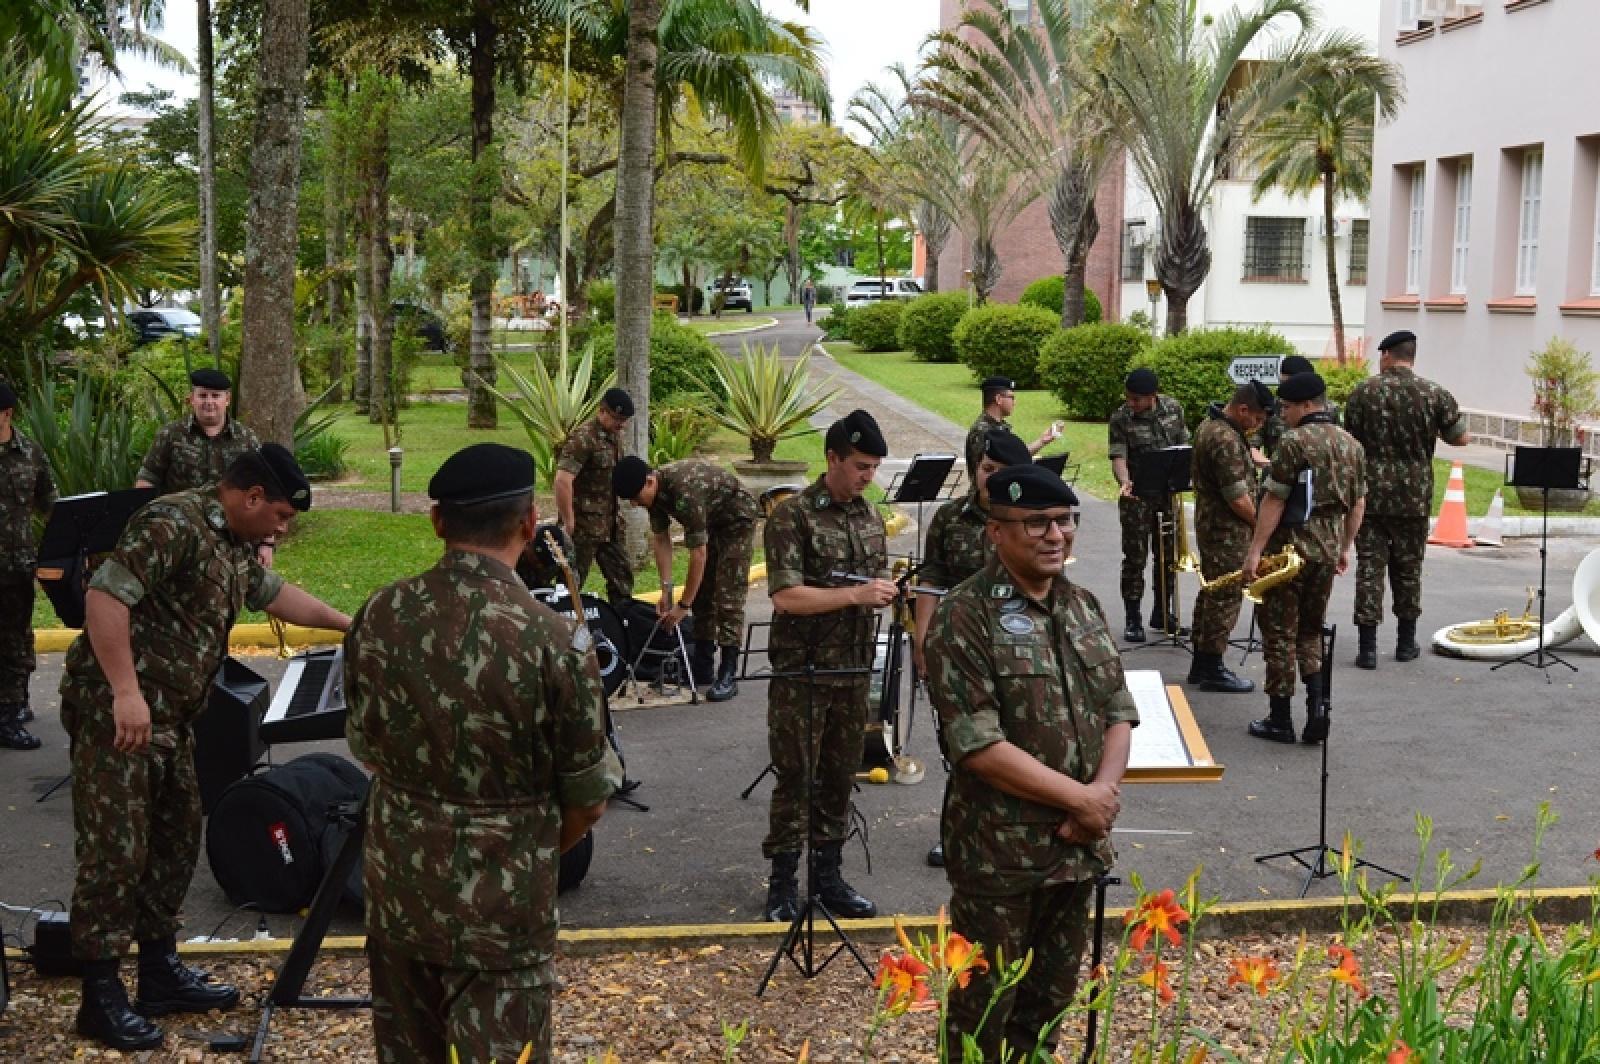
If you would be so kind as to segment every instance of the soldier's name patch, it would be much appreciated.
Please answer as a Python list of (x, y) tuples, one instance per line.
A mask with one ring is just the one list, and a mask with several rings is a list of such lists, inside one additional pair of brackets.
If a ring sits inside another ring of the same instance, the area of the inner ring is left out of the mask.
[(1009, 613), (1002, 616), (999, 622), (1001, 627), (1008, 632), (1015, 635), (1025, 635), (1033, 633), (1036, 627), (1033, 618), (1025, 615), (1014, 613)]
[(1025, 608), (1026, 604), (1024, 600), (1020, 598), (1011, 598), (1001, 604), (999, 609), (1002, 614), (1009, 614), (1021, 612)]

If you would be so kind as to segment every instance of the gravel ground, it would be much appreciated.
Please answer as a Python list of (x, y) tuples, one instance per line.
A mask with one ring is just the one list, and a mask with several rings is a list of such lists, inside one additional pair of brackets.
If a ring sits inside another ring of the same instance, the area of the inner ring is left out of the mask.
[[(867, 979), (842, 955), (821, 977), (806, 983), (785, 963), (763, 999), (753, 993), (771, 953), (763, 948), (715, 946), (565, 959), (559, 964), (563, 985), (557, 1001), (555, 1062), (584, 1064), (610, 1047), (624, 1064), (721, 1061), (723, 1050), (722, 1025), (749, 1022), (749, 1034), (734, 1059), (762, 1064), (792, 1061), (809, 1039), (813, 1064), (839, 1064), (858, 1060), (874, 996)], [(37, 979), (25, 963), (14, 978), (12, 1007), (0, 1023), (0, 1060), (50, 1062), (85, 1059), (190, 1062), (237, 1059), (207, 1052), (200, 1032), (230, 1031), (253, 1036), (259, 1002), (270, 985), (276, 960), (247, 959), (218, 962), (212, 972), (244, 988), (247, 1005), (230, 1015), (170, 1019), (165, 1049), (128, 1055), (97, 1049), (75, 1038), (72, 1027), (79, 994), (75, 980)], [(1264, 1023), (1285, 997), (1276, 994), (1261, 1001), (1227, 983), (1231, 958), (1271, 955), (1287, 976), (1300, 936), (1243, 936), (1230, 940), (1200, 941), (1190, 1009), (1191, 1025), (1211, 1033), (1247, 1059), (1253, 1008), (1260, 1007)], [(300, 1010), (276, 1015), (266, 1058), (275, 1061), (339, 1060), (351, 1064), (375, 1060), (367, 1013)], [(933, 1016), (914, 1013), (891, 1022), (875, 1043), (874, 1059), (889, 1064), (925, 1064), (936, 1060)], [(310, 993), (365, 994), (366, 966), (362, 956), (325, 957), (307, 984)], [(1113, 1060), (1125, 1061), (1138, 1032), (1149, 1029), (1149, 996), (1145, 987), (1127, 984), (1118, 1004)], [(1393, 989), (1383, 969), (1393, 946), (1381, 942), (1362, 951), (1364, 972), (1374, 994)], [(1335, 938), (1317, 935), (1310, 941), (1310, 970), (1320, 970), (1322, 951)], [(1075, 1037), (1063, 1044), (1060, 1060), (1077, 1060)], [(1443, 933), (1453, 943), (1477, 933), (1446, 929)]]

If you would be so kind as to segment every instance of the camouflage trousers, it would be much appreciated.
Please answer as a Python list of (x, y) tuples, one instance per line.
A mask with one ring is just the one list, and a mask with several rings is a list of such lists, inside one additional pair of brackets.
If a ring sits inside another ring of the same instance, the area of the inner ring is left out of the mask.
[(545, 1064), (552, 1060), (553, 1034), (551, 1000), (555, 982), (553, 964), (498, 971), (452, 968), (424, 962), (370, 937), (367, 946), (371, 984), (374, 1035), (380, 1064), (408, 1064), (449, 1059), (453, 1047), (461, 1064), (514, 1064), (531, 1043), (530, 1064)]
[[(1198, 653), (1224, 654), (1240, 613), (1242, 598), (1241, 589), (1215, 594), (1197, 592), (1193, 613), (1192, 626), (1193, 649)], [(1200, 549), (1202, 579), (1209, 581), (1240, 568), (1249, 548), (1249, 539), (1235, 537), (1201, 542)]]
[[(769, 680), (768, 703), (769, 751), (775, 778), (769, 813), (769, 832), (763, 843), (763, 856), (801, 851), (806, 839), (806, 799), (809, 775), (812, 814), (811, 837), (814, 842), (843, 842), (848, 835), (848, 813), (855, 772), (861, 762), (868, 707), (869, 682), (864, 679), (843, 683), (806, 683), (798, 678)], [(810, 731), (811, 744), (808, 750), (808, 710), (811, 714)]]
[(88, 710), (63, 700), (62, 715), (69, 737), (77, 873), (70, 918), (74, 956), (84, 960), (106, 960), (126, 955), (131, 941), (146, 941), (176, 934), (182, 925), (178, 915), (197, 862), (201, 840), (201, 804), (193, 757), (193, 739), (187, 727), (181, 729), (176, 747), (149, 746), (134, 755), (114, 750), (109, 730), (96, 718), (110, 719), (110, 707)]
[[(1095, 888), (1093, 879), (1042, 887), (1023, 895), (997, 897), (970, 895), (954, 889), (950, 906), (951, 929), (982, 946), (991, 968), (985, 973), (975, 973), (967, 988), (952, 990), (945, 1025), (953, 1059), (961, 1053), (961, 1034), (975, 1034), (986, 1061), (1000, 1060), (999, 1045), (1003, 1038), (1013, 1053), (1025, 1055), (1039, 1043), (1040, 1029), (1053, 1023), (1073, 1000), (1092, 927), (1089, 904)], [(996, 959), (1001, 953), (1007, 963), (1022, 957), (1032, 949), (1033, 962), (1024, 981), (997, 1002), (985, 1023), (982, 1016), (991, 998), (1000, 966)], [(1054, 1028), (1044, 1043), (1053, 1048), (1060, 1030)]]
[(29, 699), (29, 680), (36, 667), (35, 645), (32, 624), (32, 613), (35, 596), (35, 585), (30, 575), (18, 578), (0, 577), (0, 704), (26, 704)]
[(633, 592), (634, 577), (624, 538), (620, 533), (605, 537), (588, 535), (581, 529), (573, 536), (575, 556), (571, 559), (576, 577), (580, 586), (586, 581), (590, 568), (597, 563), (606, 585), (606, 598), (611, 602), (631, 600)]
[(744, 639), (745, 611), (748, 594), (749, 571), (753, 553), (755, 524), (752, 520), (731, 530), (720, 531), (711, 537), (707, 545), (706, 569), (698, 592), (691, 604), (696, 638), (713, 639), (718, 646), (742, 646)]
[(1431, 518), (1375, 515), (1369, 513), (1364, 517), (1355, 541), (1357, 560), (1354, 623), (1359, 626), (1377, 626), (1382, 624), (1385, 570), (1393, 593), (1393, 614), (1398, 619), (1413, 620), (1421, 616), (1422, 608), (1422, 570)]
[[(1120, 497), (1118, 507), (1122, 538), (1121, 591), (1124, 602), (1141, 600), (1145, 590), (1144, 567), (1149, 559), (1154, 586), (1161, 587), (1161, 557), (1157, 548), (1156, 532), (1160, 513), (1149, 503), (1136, 497)], [(1165, 558), (1170, 561), (1176, 554), (1176, 541), (1173, 528), (1169, 528), (1164, 538)]]
[(1295, 579), (1268, 591), (1260, 607), (1260, 623), (1266, 672), (1265, 691), (1270, 696), (1294, 696), (1297, 661), (1301, 678), (1318, 673), (1322, 667), (1322, 629), (1335, 575), (1334, 563), (1306, 561)]

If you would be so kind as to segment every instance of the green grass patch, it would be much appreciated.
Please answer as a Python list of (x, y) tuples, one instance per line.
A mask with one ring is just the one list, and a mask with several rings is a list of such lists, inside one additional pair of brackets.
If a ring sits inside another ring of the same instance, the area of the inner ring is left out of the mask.
[[(1487, 511), (1495, 491), (1503, 486), (1504, 476), (1501, 471), (1480, 468), (1475, 466), (1464, 466), (1466, 504), (1469, 517), (1483, 517)], [(1434, 488), (1431, 509), (1433, 515), (1437, 515), (1447, 486), (1452, 462), (1446, 459), (1434, 458)], [(1502, 490), (1506, 514), (1538, 516), (1541, 512), (1539, 508), (1525, 509), (1519, 505), (1515, 489), (1506, 487)], [(1551, 511), (1554, 517), (1588, 516), (1600, 516), (1600, 501), (1592, 499), (1581, 513)], [(1440, 449), (1448, 454), (1448, 448)]]
[[(498, 428), (489, 430), (467, 428), (467, 405), (462, 402), (445, 403), (416, 403), (401, 409), (398, 420), (403, 457), (401, 473), (402, 491), (425, 492), (429, 480), (448, 456), (471, 443), (490, 442), (525, 448), (528, 440), (520, 421), (508, 410), (501, 408)], [(356, 413), (352, 404), (342, 404), (329, 410), (342, 414), (332, 430), (351, 442), (347, 458), (354, 479), (341, 482), (340, 486), (366, 490), (389, 490), (390, 468), (382, 428)]]

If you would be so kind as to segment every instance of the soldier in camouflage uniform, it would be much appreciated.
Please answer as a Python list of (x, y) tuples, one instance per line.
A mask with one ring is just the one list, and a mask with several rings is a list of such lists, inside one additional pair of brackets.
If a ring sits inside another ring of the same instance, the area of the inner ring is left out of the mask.
[(17, 397), (8, 385), (0, 381), (0, 748), (36, 750), (41, 742), (24, 728), (33, 718), (29, 704), (29, 679), (36, 666), (32, 620), (35, 590), (36, 547), (34, 533), (34, 516), (47, 516), (58, 496), (47, 460), (39, 447), (13, 425)]
[[(1288, 427), (1281, 414), (1273, 409), (1258, 433), (1262, 453), (1267, 460), (1271, 459), (1281, 438)], [(1282, 357), (1278, 370), (1279, 384), (1298, 374), (1315, 373), (1315, 367), (1309, 358), (1298, 355)], [(1331, 400), (1327, 400), (1325, 409), (1335, 425), (1341, 425), (1341, 413), (1339, 405)]]
[[(1203, 580), (1212, 580), (1238, 569), (1247, 553), (1256, 517), (1255, 493), (1256, 475), (1247, 436), (1261, 425), (1273, 403), (1271, 391), (1257, 381), (1237, 387), (1227, 406), (1212, 405), (1195, 434), (1191, 468), (1196, 536)], [(1208, 692), (1247, 693), (1254, 689), (1253, 683), (1234, 674), (1222, 661), (1240, 609), (1240, 593), (1210, 594), (1202, 590), (1196, 595), (1192, 625), (1193, 660), (1187, 681)]]
[(378, 590), (358, 612), (344, 643), (350, 750), (373, 771), (364, 838), (364, 878), (375, 1041), (382, 1064), (445, 1060), (453, 1047), (464, 1061), (516, 1061), (530, 1042), (534, 1062), (550, 1061), (559, 854), (582, 840), (622, 781), (619, 762), (605, 743), (602, 687), (589, 629), (559, 617), (532, 597), (512, 569), (535, 530), (534, 463), (526, 451), (480, 443), (453, 454), (429, 483), (435, 532), (445, 541), (445, 552), (433, 569)]
[[(820, 898), (835, 916), (874, 916), (877, 907), (843, 880), (841, 869), (854, 771), (861, 761), (867, 715), (875, 613), (899, 594), (889, 577), (885, 524), (876, 507), (863, 496), (888, 448), (873, 418), (859, 409), (829, 427), (825, 437), (826, 472), (803, 490), (777, 504), (764, 525), (764, 548), (774, 613), (767, 651), (773, 672), (792, 675), (769, 680), (769, 747), (775, 778), (763, 855), (772, 862), (764, 916), (772, 922), (792, 922), (799, 909), (797, 873), (802, 847), (810, 843), (816, 855)], [(850, 674), (799, 676), (808, 666), (820, 670), (861, 670)], [(864, 582), (845, 582), (844, 574), (864, 578)]]
[(1124, 638), (1130, 642), (1144, 642), (1146, 637), (1140, 617), (1146, 560), (1152, 564), (1155, 599), (1150, 616), (1152, 628), (1177, 630), (1172, 602), (1160, 602), (1164, 585), (1170, 594), (1176, 590), (1170, 574), (1159, 571), (1163, 554), (1169, 564), (1176, 555), (1177, 543), (1170, 527), (1159, 552), (1154, 541), (1168, 499), (1148, 500), (1134, 495), (1133, 470), (1141, 456), (1168, 447), (1186, 445), (1190, 440), (1181, 403), (1160, 393), (1156, 373), (1143, 367), (1129, 373), (1125, 383), (1125, 403), (1111, 415), (1108, 425), (1108, 454), (1120, 489), (1118, 507), (1122, 538), (1121, 592), (1126, 612)]
[(633, 401), (626, 391), (613, 387), (603, 394), (595, 416), (575, 429), (561, 449), (554, 479), (554, 493), (560, 521), (577, 548), (572, 563), (580, 585), (586, 579), (591, 565), (597, 562), (605, 579), (607, 596), (613, 603), (632, 599), (633, 577), (618, 500), (612, 491), (612, 471), (623, 455), (622, 434), (634, 412)]
[[(989, 478), (994, 556), (980, 573), (945, 596), (928, 637), (929, 691), (954, 768), (942, 816), (952, 929), (984, 947), (993, 966), (951, 997), (946, 1023), (950, 1046), (961, 1047), (963, 1035), (975, 1036), (986, 1060), (998, 1060), (999, 1042), (1025, 1054), (1073, 999), (1090, 926), (1089, 905), (1095, 881), (1114, 861), (1109, 834), (1120, 808), (1119, 791), (1138, 715), (1125, 681), (1116, 644), (1095, 596), (1065, 579), (1063, 568), (1076, 535), (1077, 497), (1059, 476), (1033, 464), (999, 470)], [(1022, 983), (999, 1001), (978, 1030), (994, 986), (997, 950), (1010, 962), (1032, 950), (1034, 963)]]
[[(716, 649), (720, 646), (723, 656), (708, 694), (709, 701), (725, 701), (735, 696), (755, 529), (761, 511), (756, 500), (734, 474), (712, 463), (694, 460), (672, 462), (654, 470), (636, 456), (626, 456), (615, 467), (613, 483), (616, 496), (648, 510), (662, 594), (656, 609), (664, 624), (672, 627), (693, 609), (697, 676), (709, 673)], [(672, 582), (672, 544), (669, 524), (675, 518), (682, 527), (690, 561), (682, 594), (674, 600)]]
[[(1322, 635), (1327, 603), (1335, 575), (1344, 574), (1366, 504), (1365, 462), (1361, 445), (1331, 421), (1324, 408), (1325, 384), (1317, 374), (1298, 374), (1278, 388), (1278, 400), (1289, 428), (1273, 457), (1250, 549), (1240, 569), (1246, 582), (1256, 578), (1262, 556), (1292, 545), (1303, 561), (1298, 576), (1267, 591), (1260, 610), (1270, 716), (1249, 724), (1251, 736), (1291, 744), (1295, 739), (1291, 708), (1297, 661), (1306, 692), (1308, 720), (1300, 740), (1312, 744), (1326, 739), (1328, 724), (1322, 684)], [(1304, 522), (1288, 523), (1297, 516), (1290, 508), (1306, 502), (1310, 514)], [(1310, 473), (1311, 497), (1305, 500), (1304, 477)]]
[[(144, 1049), (161, 1043), (162, 1031), (143, 1017), (231, 1007), (239, 993), (180, 963), (174, 947), (180, 912), (200, 846), (201, 810), (193, 756), (193, 720), (205, 709), (214, 677), (227, 653), (229, 630), (242, 608), (260, 609), (295, 624), (344, 630), (350, 620), (262, 566), (249, 545), (284, 529), (295, 513), (310, 507), (310, 488), (287, 449), (269, 444), (237, 458), (214, 489), (162, 496), (141, 509), (126, 526), (114, 552), (96, 569), (87, 594), (85, 632), (74, 641), (65, 658), (60, 714), (70, 740), (77, 879), (71, 906), (72, 951), (84, 963), (83, 994), (76, 1030), (118, 1049)], [(117, 967), (132, 938), (139, 946), (137, 1013), (131, 1009)]]
[[(985, 438), (990, 432), (998, 430), (1013, 431), (1007, 419), (1015, 407), (1015, 382), (1008, 377), (992, 376), (984, 379), (980, 385), (983, 409), (970, 428), (963, 452), (970, 480), (982, 459)], [(1059, 425), (1054, 424), (1028, 447), (1030, 454), (1036, 454), (1060, 435)]]
[(1466, 419), (1450, 392), (1415, 373), (1416, 338), (1410, 331), (1400, 331), (1381, 341), (1380, 374), (1359, 384), (1347, 402), (1347, 429), (1365, 448), (1370, 484), (1369, 509), (1356, 542), (1357, 570), (1354, 617), (1359, 639), (1357, 666), (1367, 669), (1377, 668), (1377, 629), (1382, 620), (1385, 570), (1393, 592), (1393, 611), (1398, 627), (1395, 660), (1410, 661), (1421, 655), (1415, 631), (1422, 609), (1422, 570), (1429, 530), (1433, 488), (1432, 456), (1437, 439), (1457, 447), (1469, 443)]

